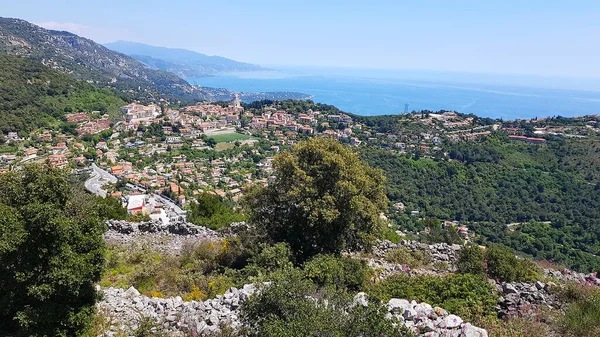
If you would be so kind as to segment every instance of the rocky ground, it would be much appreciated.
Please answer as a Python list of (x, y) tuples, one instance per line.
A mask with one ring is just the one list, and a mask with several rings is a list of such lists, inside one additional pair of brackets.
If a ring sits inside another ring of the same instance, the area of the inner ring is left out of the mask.
[(110, 220), (106, 222), (108, 230), (105, 234), (105, 241), (110, 245), (121, 245), (126, 246), (131, 245), (150, 246), (155, 250), (163, 253), (178, 254), (184, 246), (205, 240), (218, 240), (223, 238), (223, 235), (210, 229), (192, 224), (183, 222), (167, 225), (157, 222), (150, 221), (146, 222), (136, 223), (119, 220)]
[[(166, 299), (162, 298), (151, 298), (141, 295), (133, 286), (127, 290), (112, 288), (102, 289), (104, 296), (102, 301), (98, 303), (98, 309), (109, 317), (119, 317), (110, 324), (109, 331), (103, 335), (113, 337), (120, 331), (127, 332), (135, 330), (144, 319), (149, 319), (160, 327), (162, 331), (174, 336), (184, 336), (188, 334), (199, 336), (210, 334), (220, 330), (223, 325), (235, 328), (240, 326), (240, 306), (246, 299), (257, 291), (257, 286), (249, 283), (240, 289), (230, 288), (224, 295), (205, 301), (184, 301), (179, 297)], [(402, 324), (420, 336), (435, 337), (449, 336), (458, 337), (488, 337), (485, 330), (464, 322), (460, 317), (449, 314), (444, 309), (427, 304), (399, 299), (392, 299), (387, 303), (388, 313), (387, 318), (396, 318)], [(354, 305), (368, 305), (368, 296), (364, 293), (358, 293), (354, 299)]]
[[(118, 331), (133, 331), (143, 319), (149, 319), (174, 336), (187, 334), (204, 335), (218, 330), (225, 325), (235, 328), (241, 324), (239, 317), (239, 306), (256, 291), (256, 286), (249, 284), (240, 289), (231, 288), (224, 295), (201, 302), (192, 301), (186, 302), (179, 297), (173, 298), (151, 298), (141, 295), (134, 287), (127, 290), (112, 288), (101, 289), (104, 294), (103, 300), (98, 303), (98, 308), (113, 320), (105, 336), (113, 336)], [(435, 244), (426, 244), (405, 240), (397, 244), (381, 240), (374, 248), (371, 256), (362, 258), (378, 271), (380, 279), (399, 273), (411, 275), (425, 274), (444, 275), (456, 270), (455, 262), (461, 249), (461, 245)], [(218, 240), (224, 238), (222, 234), (206, 228), (187, 223), (179, 223), (167, 226), (154, 222), (132, 223), (121, 221), (107, 221), (109, 230), (105, 236), (108, 243), (122, 245), (145, 243), (160, 251), (177, 254), (186, 244), (206, 240)], [(531, 308), (545, 308), (563, 310), (563, 305), (551, 289), (557, 286), (555, 282), (575, 282), (600, 286), (600, 281), (595, 274), (584, 274), (566, 270), (544, 269), (545, 282), (530, 283), (526, 282), (502, 283), (490, 282), (495, 285), (499, 298), (497, 310), (500, 317), (519, 315)], [(443, 308), (432, 308), (429, 304), (399, 299), (393, 299), (388, 302), (389, 316), (397, 318), (406, 326), (422, 336), (439, 337), (445, 336), (466, 337), (478, 337), (487, 336), (486, 331), (466, 323), (459, 317), (448, 314)], [(406, 266), (390, 263), (384, 259), (387, 252), (403, 246), (411, 251), (425, 252), (431, 259), (430, 263), (422, 268), (412, 269)], [(368, 296), (362, 292), (355, 299), (355, 303), (363, 305), (368, 304)], [(436, 270), (433, 266), (443, 261), (444, 270)]]

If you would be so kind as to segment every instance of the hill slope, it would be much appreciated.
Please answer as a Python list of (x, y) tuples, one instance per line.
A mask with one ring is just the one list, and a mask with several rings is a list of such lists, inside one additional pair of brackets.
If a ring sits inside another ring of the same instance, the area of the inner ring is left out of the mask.
[(0, 55), (0, 105), (0, 130), (4, 133), (10, 131), (26, 132), (41, 127), (56, 126), (61, 120), (65, 113), (73, 111), (87, 111), (118, 112), (119, 107), (125, 103), (109, 89), (99, 89), (85, 82), (77, 81), (68, 75), (23, 57), (7, 55)]
[(227, 71), (254, 71), (263, 69), (260, 66), (252, 64), (239, 62), (219, 56), (210, 56), (192, 51), (183, 49), (177, 49), (153, 46), (140, 43), (125, 41), (119, 41), (106, 44), (104, 46), (115, 51), (128, 55), (142, 62), (152, 68), (172, 72), (184, 78), (199, 77)]
[(13, 55), (25, 56), (51, 67), (73, 75), (76, 79), (92, 81), (98, 84), (132, 88), (139, 87), (148, 90), (177, 91), (191, 91), (190, 85), (174, 74), (147, 68), (143, 64), (128, 56), (112, 51), (93, 41), (68, 32), (48, 30), (20, 19), (0, 18), (0, 52)]

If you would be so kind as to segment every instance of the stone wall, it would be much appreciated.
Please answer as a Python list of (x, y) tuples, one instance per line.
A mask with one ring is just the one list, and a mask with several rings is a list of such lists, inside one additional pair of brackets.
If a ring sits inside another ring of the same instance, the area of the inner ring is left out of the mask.
[[(200, 336), (209, 334), (217, 331), (224, 326), (235, 328), (240, 326), (240, 306), (246, 299), (257, 291), (257, 287), (251, 283), (239, 289), (231, 287), (224, 295), (205, 301), (183, 301), (181, 297), (169, 298), (151, 298), (141, 295), (133, 286), (127, 290), (112, 288), (103, 289), (103, 299), (97, 305), (98, 309), (106, 316), (119, 318), (112, 322), (110, 331), (105, 332), (104, 336), (115, 336), (119, 330), (127, 333), (136, 329), (144, 317), (161, 326), (170, 336), (182, 336), (189, 334)], [(404, 325), (420, 336), (435, 337), (447, 336), (462, 337), (487, 337), (486, 331), (464, 322), (460, 317), (449, 314), (442, 308), (434, 307), (426, 303), (396, 299), (392, 299), (387, 303), (388, 313), (387, 318), (395, 317)], [(355, 296), (353, 305), (368, 305), (368, 296), (362, 292)]]

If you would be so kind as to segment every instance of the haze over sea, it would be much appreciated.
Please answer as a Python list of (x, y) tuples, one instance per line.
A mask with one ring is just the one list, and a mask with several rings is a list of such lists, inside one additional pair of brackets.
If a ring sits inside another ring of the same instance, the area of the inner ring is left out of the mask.
[[(471, 113), (484, 117), (511, 119), (558, 116), (570, 117), (600, 113), (600, 85), (594, 80), (568, 79), (549, 79), (532, 77), (433, 72), (316, 68), (289, 67), (271, 71), (220, 74), (216, 76), (188, 79), (191, 83), (209, 87), (218, 87), (242, 92), (294, 91), (312, 95), (315, 102), (335, 105), (344, 111), (361, 115), (373, 115), (396, 114), (404, 112), (405, 103), (409, 103), (409, 110), (453, 110), (463, 113)], [(580, 90), (564, 89), (575, 88)]]

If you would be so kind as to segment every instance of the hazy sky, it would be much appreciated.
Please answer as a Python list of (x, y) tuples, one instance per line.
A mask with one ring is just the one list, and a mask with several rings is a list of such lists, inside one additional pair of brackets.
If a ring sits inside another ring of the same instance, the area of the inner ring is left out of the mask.
[(229, 57), (237, 60), (265, 65), (296, 65), (438, 70), (555, 76), (600, 78), (600, 0), (564, 0), (462, 0), (390, 0), (325, 0), (203, 1), (196, 0), (146, 1), (110, 0), (0, 0), (1, 16), (21, 18), (51, 28), (71, 31), (102, 43), (118, 40), (128, 40), (163, 46), (185, 48), (208, 54)]

